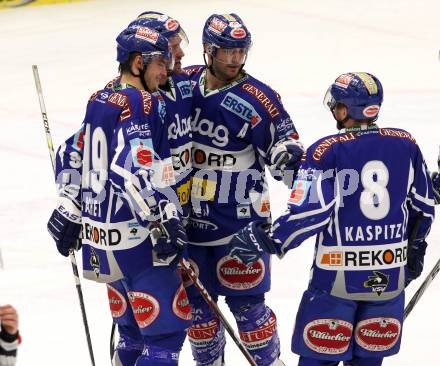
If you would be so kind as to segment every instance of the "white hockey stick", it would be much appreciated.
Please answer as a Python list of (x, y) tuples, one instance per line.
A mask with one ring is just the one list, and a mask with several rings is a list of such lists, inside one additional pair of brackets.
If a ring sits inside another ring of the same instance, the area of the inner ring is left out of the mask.
[[(87, 318), (81, 284), (77, 264), (73, 248), (69, 252), (69, 256), (72, 266), (73, 273), (80, 304), (84, 328), (85, 330), (90, 357), (92, 365), (95, 366), (95, 362)], [(55, 156), (51, 134), (45, 105), (37, 65), (33, 65), (32, 68), (41, 111), (46, 137), (47, 144), (49, 151), (52, 167), (55, 174)]]
[[(232, 339), (251, 366), (257, 366), (255, 361), (236, 333), (219, 308), (216, 302), (212, 298), (207, 290), (200, 280), (188, 261), (184, 258), (181, 258), (179, 262), (181, 267), (192, 281), (194, 285), (198, 290), (211, 309), (219, 319)], [(150, 215), (151, 211), (134, 185), (127, 183), (126, 187), (146, 217)], [(161, 227), (159, 222), (156, 228), (151, 229), (151, 234), (154, 247), (154, 242), (159, 236), (163, 235), (164, 230)]]

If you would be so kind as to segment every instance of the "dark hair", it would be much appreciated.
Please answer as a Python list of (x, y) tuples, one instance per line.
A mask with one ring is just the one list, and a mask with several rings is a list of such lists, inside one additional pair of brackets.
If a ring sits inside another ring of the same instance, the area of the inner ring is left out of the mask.
[(120, 63), (118, 69), (121, 74), (124, 73), (131, 73), (131, 67), (135, 57), (142, 54), (139, 52), (131, 52), (126, 62)]

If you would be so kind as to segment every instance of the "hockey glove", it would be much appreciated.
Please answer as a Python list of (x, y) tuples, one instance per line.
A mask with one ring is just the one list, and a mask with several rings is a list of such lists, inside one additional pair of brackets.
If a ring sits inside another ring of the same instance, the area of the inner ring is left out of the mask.
[(66, 257), (69, 255), (69, 250), (74, 249), (78, 250), (81, 246), (81, 240), (79, 239), (81, 230), (81, 225), (68, 219), (68, 218), (61, 214), (59, 210), (55, 209), (52, 214), (47, 224), (47, 228), (51, 236), (52, 236), (56, 243), (57, 248), (60, 254)]
[(268, 232), (266, 231), (270, 226), (266, 223), (259, 221), (255, 221), (250, 223), (234, 235), (229, 244), (229, 256), (237, 259), (247, 265), (255, 262), (262, 257), (264, 253), (268, 253), (273, 254), (277, 253), (276, 247), (276, 243), (268, 236)]
[(431, 177), (432, 179), (433, 188), (435, 201), (435, 204), (440, 204), (440, 175), (438, 172), (434, 172)]
[(423, 271), (424, 263), (424, 258), (426, 250), (427, 245), (426, 241), (422, 241), (414, 242), (408, 246), (407, 262), (408, 274), (405, 285), (406, 286), (413, 280), (419, 277)]
[(280, 178), (290, 187), (294, 180), (301, 163), (301, 158), (305, 151), (301, 141), (290, 138), (281, 142), (280, 142), (273, 147), (270, 156), (271, 170), (280, 174)]
[(153, 260), (155, 266), (166, 265), (175, 265), (179, 261), (184, 250), (188, 242), (187, 236), (181, 220), (177, 211), (176, 207), (173, 203), (161, 201), (159, 205), (159, 217), (160, 217), (157, 228), (152, 230), (153, 250)]

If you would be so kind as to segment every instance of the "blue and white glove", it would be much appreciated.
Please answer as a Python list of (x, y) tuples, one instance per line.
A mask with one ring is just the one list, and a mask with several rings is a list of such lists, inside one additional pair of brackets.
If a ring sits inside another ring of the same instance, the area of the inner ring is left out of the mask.
[[(68, 219), (67, 217), (60, 212), (60, 208), (62, 212), (64, 207), (60, 206), (54, 210), (47, 224), (47, 228), (50, 234), (55, 241), (58, 250), (60, 254), (66, 257), (68, 256), (71, 249), (80, 249), (81, 245), (80, 235), (81, 229), (81, 224)], [(78, 218), (75, 214), (75, 218), (78, 219)]]
[(188, 242), (187, 236), (178, 212), (175, 205), (173, 203), (161, 201), (159, 205), (159, 219), (157, 228), (152, 230), (153, 248), (153, 260), (155, 266), (168, 265), (174, 265), (179, 261)]
[(406, 286), (413, 280), (419, 277), (423, 271), (424, 263), (424, 258), (426, 250), (427, 244), (425, 240), (420, 241), (416, 241), (410, 244), (409, 244), (407, 256), (407, 262), (408, 274), (405, 285)]
[(253, 221), (235, 234), (229, 243), (229, 256), (237, 259), (247, 265), (255, 262), (262, 257), (264, 253), (277, 254), (277, 244), (268, 236), (268, 232), (266, 231), (270, 226), (266, 223), (259, 221)]
[[(305, 151), (302, 143), (298, 140), (290, 138), (276, 144), (272, 149), (270, 153), (270, 169), (274, 172), (279, 172), (280, 176), (277, 177), (281, 178), (289, 187), (292, 185), (301, 163), (301, 158)], [(278, 173), (273, 176), (276, 177)]]

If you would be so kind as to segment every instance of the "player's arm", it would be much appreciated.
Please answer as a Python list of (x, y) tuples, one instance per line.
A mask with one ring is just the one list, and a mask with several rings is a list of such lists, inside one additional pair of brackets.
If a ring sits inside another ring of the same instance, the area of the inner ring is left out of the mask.
[[(149, 99), (151, 95), (143, 94), (143, 111), (132, 110), (133, 117), (123, 121), (117, 129), (112, 144), (115, 154), (111, 163), (109, 176), (112, 184), (116, 190), (120, 192), (133, 210), (138, 221), (142, 226), (146, 226), (153, 222), (158, 229), (159, 235), (153, 235), (154, 250), (162, 264), (172, 264), (176, 262), (187, 243), (187, 238), (180, 219), (179, 209), (181, 210), (177, 196), (172, 188), (175, 182), (169, 144), (167, 137), (167, 129), (164, 124), (162, 106), (156, 98)], [(145, 106), (149, 100), (151, 105), (146, 111)]]
[(57, 205), (50, 218), (47, 225), (48, 231), (55, 241), (59, 252), (64, 256), (68, 255), (70, 249), (79, 249), (80, 245), (80, 241), (78, 240), (81, 227), (81, 177), (82, 171), (84, 123), (79, 130), (72, 136), (65, 141), (58, 149), (55, 158), (55, 173), (58, 196)]
[(136, 108), (136, 104), (142, 105), (141, 101), (131, 100), (130, 118), (122, 118), (115, 132), (112, 142), (112, 148), (115, 153), (110, 165), (109, 178), (116, 191), (120, 192), (134, 211), (140, 224), (146, 226), (149, 221), (154, 221), (154, 213), (160, 201), (166, 199), (169, 184), (174, 182), (174, 178), (169, 149), (162, 139), (161, 134), (157, 132), (165, 129), (159, 114), (156, 100), (145, 94), (142, 98), (151, 98), (145, 101), (150, 103), (146, 111), (141, 108)]
[(18, 315), (16, 310), (10, 305), (0, 306), (0, 324), (1, 322), (0, 330), (0, 365), (10, 366), (14, 366), (16, 362), (17, 349), (20, 342), (20, 339), (18, 329)]
[(416, 152), (414, 157), (411, 162), (414, 173), (414, 179), (410, 187), (408, 195), (408, 209), (409, 213), (408, 226), (408, 251), (407, 260), (408, 274), (406, 284), (415, 279), (422, 273), (424, 261), (424, 257), (427, 245), (426, 238), (428, 236), (435, 214), (434, 204), (435, 205), (433, 188), (430, 176), (422, 155), (418, 147), (416, 147)]
[(82, 124), (81, 128), (73, 135), (66, 140), (58, 149), (56, 155), (55, 172), (56, 170), (56, 182), (59, 198), (59, 202), (64, 204), (64, 206), (68, 211), (77, 215), (80, 215), (81, 207), (81, 196), (80, 192), (82, 171), (84, 124)]
[(233, 237), (230, 244), (230, 254), (246, 263), (254, 262), (265, 252), (276, 254), (281, 258), (288, 251), (298, 246), (308, 238), (324, 230), (331, 219), (337, 199), (335, 195), (335, 172), (331, 169), (326, 169), (321, 165), (314, 163), (312, 157), (313, 145), (308, 151), (306, 159), (301, 165), (289, 199), (287, 212), (276, 220), (271, 227), (264, 223), (252, 222)]

